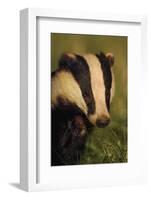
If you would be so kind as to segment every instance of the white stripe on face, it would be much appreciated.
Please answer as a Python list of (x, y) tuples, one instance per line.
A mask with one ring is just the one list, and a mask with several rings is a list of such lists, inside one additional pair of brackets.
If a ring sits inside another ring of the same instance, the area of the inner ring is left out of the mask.
[(87, 62), (89, 67), (91, 80), (91, 85), (93, 94), (95, 101), (95, 113), (88, 116), (90, 121), (93, 125), (96, 125), (96, 121), (97, 119), (101, 119), (102, 116), (106, 116), (106, 117), (110, 118), (107, 108), (106, 104), (105, 95), (105, 87), (104, 83), (103, 74), (101, 67), (101, 65), (99, 61), (95, 55), (91, 54), (87, 54), (83, 56)]
[(57, 104), (57, 99), (58, 97), (62, 97), (64, 99), (69, 101), (70, 102), (75, 104), (76, 105), (87, 115), (87, 107), (85, 102), (82, 96), (81, 90), (78, 84), (75, 80), (73, 76), (70, 72), (65, 71), (61, 71), (58, 73), (52, 78), (51, 83), (51, 100), (52, 106)]
[(112, 80), (111, 90), (110, 93), (111, 93), (110, 102), (111, 103), (113, 97), (115, 92), (115, 82), (114, 78), (115, 80), (113, 70), (111, 67)]

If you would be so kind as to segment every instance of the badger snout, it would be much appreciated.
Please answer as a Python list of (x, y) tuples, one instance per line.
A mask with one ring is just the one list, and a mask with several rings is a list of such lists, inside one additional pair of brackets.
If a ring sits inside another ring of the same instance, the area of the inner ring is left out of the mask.
[(102, 117), (96, 120), (96, 126), (102, 128), (106, 126), (110, 123), (110, 118), (107, 116), (102, 116)]

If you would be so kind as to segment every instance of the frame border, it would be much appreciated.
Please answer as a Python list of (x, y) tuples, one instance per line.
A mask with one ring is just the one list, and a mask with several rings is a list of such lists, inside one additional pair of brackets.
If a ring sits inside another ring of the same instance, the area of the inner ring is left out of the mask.
[(146, 16), (138, 15), (139, 16), (131, 15), (126, 16), (114, 14), (106, 14), (83, 12), (66, 11), (43, 9), (32, 8), (28, 8), (20, 11), (20, 186), (23, 190), (28, 191), (32, 191), (49, 190), (54, 188), (50, 185), (46, 184), (41, 184), (37, 183), (37, 167), (38, 163), (36, 158), (38, 149), (36, 143), (37, 145), (37, 85), (36, 55), (36, 21), (37, 17), (55, 18), (62, 19), (78, 20), (99, 21), (105, 21), (118, 23), (137, 23), (141, 24), (141, 31), (143, 47), (142, 63), (146, 65), (147, 56), (146, 52), (147, 46), (147, 20)]

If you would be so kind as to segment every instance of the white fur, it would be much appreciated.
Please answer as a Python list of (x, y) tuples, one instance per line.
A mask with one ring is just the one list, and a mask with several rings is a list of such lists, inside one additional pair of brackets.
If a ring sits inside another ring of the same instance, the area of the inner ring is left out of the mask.
[(61, 71), (55, 75), (52, 80), (51, 90), (52, 94), (51, 100), (52, 104), (52, 107), (57, 104), (57, 97), (60, 96), (66, 100), (69, 100), (69, 102), (74, 103), (87, 115), (87, 107), (85, 102), (82, 96), (81, 90), (78, 84), (75, 80), (70, 72), (62, 71)]
[(112, 79), (112, 84), (111, 89), (110, 93), (111, 91), (110, 100), (110, 104), (115, 93), (115, 82), (114, 78), (115, 80), (113, 70), (111, 67)]

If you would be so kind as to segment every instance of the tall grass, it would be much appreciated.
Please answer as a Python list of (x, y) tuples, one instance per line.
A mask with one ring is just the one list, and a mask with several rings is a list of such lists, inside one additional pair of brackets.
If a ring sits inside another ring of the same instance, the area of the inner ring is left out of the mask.
[(98, 128), (96, 128), (92, 131), (90, 131), (88, 137), (84, 153), (81, 158), (81, 164), (86, 164), (105, 163), (112, 163), (127, 162), (128, 158), (127, 157), (127, 123), (122, 120), (117, 121), (119, 122), (113, 122), (107, 127), (102, 129)]

